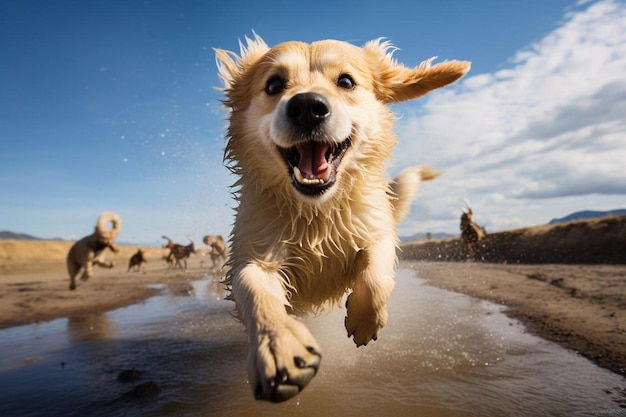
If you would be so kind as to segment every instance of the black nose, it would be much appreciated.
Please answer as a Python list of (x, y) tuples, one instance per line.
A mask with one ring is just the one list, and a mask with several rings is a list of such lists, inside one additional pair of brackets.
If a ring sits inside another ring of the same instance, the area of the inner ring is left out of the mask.
[(327, 100), (323, 95), (315, 93), (302, 93), (294, 96), (288, 101), (286, 112), (289, 121), (305, 131), (310, 132), (322, 122), (330, 116), (331, 112), (330, 105)]

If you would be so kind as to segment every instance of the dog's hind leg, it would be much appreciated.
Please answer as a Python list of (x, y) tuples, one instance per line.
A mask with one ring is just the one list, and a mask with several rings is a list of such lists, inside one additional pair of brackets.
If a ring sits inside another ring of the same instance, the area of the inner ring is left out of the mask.
[(80, 273), (81, 266), (75, 262), (69, 259), (67, 261), (67, 265), (68, 273), (70, 277), (70, 282), (69, 289), (71, 290), (75, 290), (76, 288), (76, 276), (77, 278), (79, 271)]
[(107, 262), (100, 259), (97, 259), (93, 261), (93, 265), (96, 265), (103, 268), (113, 268), (115, 265), (115, 263), (111, 261), (112, 262)]
[(318, 370), (321, 358), (319, 346), (304, 324), (289, 315), (286, 310), (287, 301), (279, 272), (266, 270), (256, 264), (249, 264), (232, 273), (232, 294), (237, 304), (240, 316), (246, 327), (249, 344), (249, 353), (247, 359), (247, 370), (251, 386), (256, 399), (278, 402), (286, 400), (298, 394), (312, 379)]
[[(103, 268), (113, 268), (115, 265), (115, 263), (111, 261), (112, 262), (107, 262), (105, 259), (105, 252), (99, 252), (101, 253), (97, 253), (92, 262), (92, 264)], [(92, 275), (91, 273), (90, 276)]]
[(85, 264), (83, 273), (80, 278), (82, 281), (86, 281), (93, 276), (93, 263), (95, 263), (95, 261), (89, 261)]

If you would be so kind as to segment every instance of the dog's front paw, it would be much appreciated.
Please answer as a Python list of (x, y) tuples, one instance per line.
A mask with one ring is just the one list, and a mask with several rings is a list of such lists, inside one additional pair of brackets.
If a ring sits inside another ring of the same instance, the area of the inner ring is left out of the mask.
[(288, 316), (284, 322), (265, 330), (259, 329), (256, 336), (257, 346), (251, 344), (248, 359), (248, 372), (256, 400), (282, 402), (297, 395), (315, 376), (319, 367), (321, 359), (321, 354), (317, 343), (304, 324)]
[(371, 302), (364, 302), (355, 297), (353, 292), (348, 298), (346, 302), (347, 315), (345, 319), (345, 325), (348, 337), (352, 337), (357, 347), (366, 345), (372, 340), (377, 340), (379, 331), (385, 326), (387, 319), (387, 312), (385, 307), (378, 309), (374, 308)]

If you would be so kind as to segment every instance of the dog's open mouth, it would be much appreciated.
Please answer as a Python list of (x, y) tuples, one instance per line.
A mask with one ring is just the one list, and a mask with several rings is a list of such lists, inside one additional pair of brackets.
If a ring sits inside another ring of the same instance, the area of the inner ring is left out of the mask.
[(320, 195), (334, 184), (338, 167), (346, 151), (349, 147), (351, 143), (350, 137), (339, 144), (331, 144), (313, 141), (304, 142), (290, 148), (284, 148), (278, 147), (288, 165), (294, 187), (303, 194), (311, 196)]

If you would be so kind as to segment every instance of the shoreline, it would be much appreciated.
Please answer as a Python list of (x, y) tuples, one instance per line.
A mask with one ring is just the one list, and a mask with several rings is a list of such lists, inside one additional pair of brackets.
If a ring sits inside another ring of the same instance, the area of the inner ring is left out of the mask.
[(505, 314), (520, 321), (533, 334), (556, 343), (585, 357), (601, 367), (626, 377), (626, 265), (514, 264), (497, 264), (466, 262), (429, 262), (404, 260), (399, 264), (415, 270), (417, 276), (426, 280), (431, 285), (497, 303), (506, 306)]
[(211, 275), (207, 268), (192, 262), (187, 270), (167, 269), (164, 262), (148, 263), (144, 272), (127, 272), (126, 268), (118, 266), (111, 269), (94, 268), (94, 277), (85, 282), (77, 279), (77, 290), (69, 291), (69, 278), (62, 267), (57, 266), (46, 269), (39, 268), (26, 271), (14, 271), (9, 274), (0, 274), (0, 330), (12, 327), (48, 321), (60, 318), (78, 316), (88, 313), (102, 313), (141, 302), (158, 294), (162, 291), (150, 286), (157, 284), (166, 284), (171, 287), (187, 287), (191, 281), (199, 280)]

